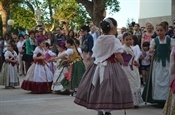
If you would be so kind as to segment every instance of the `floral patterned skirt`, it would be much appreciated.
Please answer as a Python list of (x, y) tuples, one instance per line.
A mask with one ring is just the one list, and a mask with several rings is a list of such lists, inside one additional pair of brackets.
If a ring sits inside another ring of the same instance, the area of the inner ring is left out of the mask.
[(163, 115), (175, 115), (175, 94), (170, 90), (166, 103), (163, 110)]

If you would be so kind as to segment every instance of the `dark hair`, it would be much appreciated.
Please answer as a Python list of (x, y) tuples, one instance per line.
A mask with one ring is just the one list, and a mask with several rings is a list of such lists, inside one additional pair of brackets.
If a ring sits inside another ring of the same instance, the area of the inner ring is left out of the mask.
[(136, 35), (134, 35), (132, 36), (134, 43), (133, 44), (134, 46), (139, 44), (139, 43), (138, 39)]
[(65, 41), (68, 43), (72, 45), (73, 46), (75, 46), (75, 49), (76, 51), (79, 55), (81, 59), (82, 59), (81, 55), (77, 49), (76, 45), (74, 40), (70, 38), (69, 38)]
[[(100, 25), (102, 30), (104, 34), (108, 34), (110, 31), (112, 27), (110, 27), (110, 23), (104, 20), (100, 23)], [(109, 18), (107, 19), (111, 20), (112, 24), (116, 27), (117, 25), (117, 21), (113, 18)]]
[(141, 26), (137, 23), (134, 24), (137, 25), (139, 27)]
[(131, 22), (131, 25), (133, 28), (136, 23), (135, 22)]
[(172, 29), (170, 30), (168, 30), (167, 35), (170, 35), (168, 36), (173, 37), (174, 33), (174, 30)]
[(24, 40), (24, 35), (20, 34), (18, 36), (18, 40), (21, 36)]
[(49, 43), (46, 42), (45, 44), (48, 49), (50, 47)]
[[(74, 38), (75, 34), (73, 30), (69, 30), (67, 37), (68, 35), (68, 38)], [(73, 33), (73, 35), (71, 36), (69, 35), (72, 31)]]
[(169, 26), (170, 29), (171, 27), (172, 31), (174, 29), (173, 26)]
[(29, 30), (29, 35), (34, 34), (35, 34), (35, 31), (31, 30), (30, 32)]
[(70, 38), (68, 38), (67, 37), (66, 42), (72, 45), (74, 45), (74, 40)]
[(3, 39), (6, 39), (7, 36), (9, 40), (10, 39), (10, 35), (7, 33), (6, 32)]
[(16, 44), (15, 40), (11, 39), (9, 42), (9, 45), (14, 49), (16, 46), (15, 42)]
[(127, 36), (131, 36), (132, 38), (132, 35), (128, 32), (126, 32), (123, 34), (123, 38), (124, 40)]
[(166, 21), (162, 22), (159, 24), (157, 25), (163, 27), (163, 28), (166, 32), (168, 30), (168, 26), (166, 22), (164, 22)]
[(89, 32), (90, 30), (89, 26), (85, 25), (81, 26), (81, 31), (85, 31)]
[(148, 42), (143, 42), (142, 47), (149, 47), (150, 45), (150, 43)]

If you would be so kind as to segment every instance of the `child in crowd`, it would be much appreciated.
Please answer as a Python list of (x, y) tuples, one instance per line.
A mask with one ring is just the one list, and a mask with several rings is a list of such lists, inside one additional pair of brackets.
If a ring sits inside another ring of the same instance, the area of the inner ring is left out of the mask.
[[(68, 72), (68, 62), (67, 64), (68, 60), (68, 57), (67, 56), (63, 58), (57, 60), (57, 66), (56, 71), (55, 71), (53, 80), (52, 89), (54, 92), (60, 92), (58, 91), (62, 92), (66, 91), (66, 87), (65, 89), (64, 85), (62, 85), (62, 81), (65, 77), (64, 74), (67, 70)], [(59, 52), (58, 57), (61, 53), (65, 53), (67, 48), (66, 49), (65, 43), (66, 42), (62, 41), (57, 45), (57, 48)]]
[(142, 45), (142, 50), (143, 48), (142, 53), (142, 54), (140, 58), (141, 59), (141, 63), (142, 77), (143, 85), (145, 85), (146, 81), (146, 77), (148, 74), (149, 69), (151, 61), (151, 54), (149, 53), (149, 49), (150, 43), (148, 42), (144, 42)]
[(35, 49), (33, 53), (33, 57), (34, 61), (30, 68), (29, 69), (27, 73), (26, 78), (22, 83), (21, 89), (22, 87), (22, 89), (31, 91), (33, 93), (47, 93), (51, 92), (51, 87), (53, 79), (53, 74), (47, 65), (47, 62), (45, 60), (45, 49), (44, 51), (45, 43), (45, 39), (42, 37), (38, 37), (37, 40), (38, 45)]
[(141, 95), (141, 91), (140, 78), (138, 70), (138, 67), (137, 69), (137, 73), (136, 71), (136, 67), (140, 66), (138, 65), (140, 64), (136, 61), (135, 60), (135, 54), (131, 46), (132, 46), (133, 42), (133, 39), (131, 34), (129, 33), (125, 33), (123, 34), (123, 38), (124, 46), (123, 44), (124, 52), (122, 54), (124, 60), (123, 67), (124, 70), (128, 78), (130, 85), (132, 93), (132, 97), (134, 102), (134, 106), (137, 107), (143, 102)]
[(65, 87), (65, 88), (70, 90), (72, 97), (75, 94), (80, 82), (83, 75), (85, 71), (85, 67), (80, 54), (76, 48), (73, 39), (69, 38), (68, 38), (65, 43), (66, 43), (67, 50), (58, 55), (59, 56), (55, 59), (60, 59), (64, 58), (68, 56), (69, 59), (71, 63), (70, 64), (69, 71), (65, 73), (64, 72), (65, 77), (62, 81), (62, 83)]
[(50, 47), (49, 43), (46, 42), (45, 44), (46, 44), (44, 49), (45, 49), (46, 52), (45, 57), (45, 58), (48, 63), (47, 64), (50, 69), (54, 75), (55, 69), (55, 67), (53, 61), (54, 57), (56, 57), (56, 54), (49, 49)]
[(13, 48), (15, 47), (14, 44), (7, 44), (7, 50), (4, 55), (5, 59), (5, 62), (3, 64), (0, 76), (0, 83), (1, 85), (5, 85), (5, 88), (16, 88), (14, 87), (19, 85), (19, 79), (17, 71), (17, 62), (18, 64), (17, 58), (17, 54), (14, 50)]

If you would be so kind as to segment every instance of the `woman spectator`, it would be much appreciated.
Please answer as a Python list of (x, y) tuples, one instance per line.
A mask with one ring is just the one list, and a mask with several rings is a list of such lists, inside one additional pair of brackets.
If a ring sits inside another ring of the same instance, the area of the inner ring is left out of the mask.
[(67, 37), (68, 38), (76, 39), (75, 38), (75, 34), (73, 30), (69, 30)]
[(36, 46), (35, 33), (35, 31), (30, 31), (29, 34), (30, 37), (27, 39), (26, 39), (25, 43), (26, 47), (26, 51), (25, 54), (26, 52), (26, 57), (24, 61), (25, 61), (26, 70), (26, 72), (31, 65), (32, 60), (33, 62), (33, 52)]
[(152, 39), (153, 33), (154, 35), (154, 30), (153, 25), (149, 22), (147, 22), (146, 25), (146, 32), (143, 34), (141, 42), (141, 47), (144, 42), (149, 42), (150, 43)]

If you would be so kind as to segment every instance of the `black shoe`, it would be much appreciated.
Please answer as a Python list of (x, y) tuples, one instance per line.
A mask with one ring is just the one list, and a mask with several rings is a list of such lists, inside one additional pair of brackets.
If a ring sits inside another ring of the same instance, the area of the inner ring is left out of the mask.
[(96, 115), (104, 115), (102, 111), (98, 111), (98, 114)]
[(105, 115), (113, 115), (109, 112), (105, 112)]

